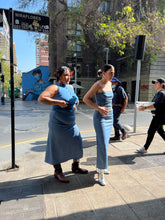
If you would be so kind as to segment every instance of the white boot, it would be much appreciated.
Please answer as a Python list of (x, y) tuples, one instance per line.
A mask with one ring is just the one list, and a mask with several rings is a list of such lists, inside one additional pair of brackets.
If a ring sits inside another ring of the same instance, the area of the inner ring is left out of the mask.
[(110, 174), (110, 171), (106, 169), (104, 169), (104, 174)]
[(104, 169), (98, 169), (98, 182), (101, 184), (99, 185), (105, 186), (104, 173)]
[[(110, 171), (106, 169), (104, 169), (104, 174), (110, 174)], [(99, 169), (97, 168), (96, 167), (96, 172), (99, 173)]]

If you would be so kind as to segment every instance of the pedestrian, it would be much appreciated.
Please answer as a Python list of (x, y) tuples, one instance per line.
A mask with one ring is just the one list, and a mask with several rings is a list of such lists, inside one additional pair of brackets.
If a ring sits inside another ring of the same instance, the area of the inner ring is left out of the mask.
[(120, 140), (120, 131), (122, 134), (122, 140), (125, 140), (127, 136), (127, 132), (125, 128), (122, 126), (120, 122), (119, 123), (121, 113), (123, 113), (124, 112), (128, 102), (128, 97), (123, 87), (122, 88), (122, 83), (120, 82), (118, 78), (114, 77), (113, 78), (111, 81), (112, 82), (113, 94), (114, 94), (112, 102), (113, 110), (113, 121), (114, 133), (115, 133), (114, 137), (111, 137), (110, 140), (117, 141), (115, 140)]
[[(109, 174), (108, 167), (108, 155), (109, 139), (111, 134), (113, 123), (113, 117), (112, 102), (113, 94), (111, 86), (111, 79), (113, 78), (114, 74), (114, 68), (111, 64), (106, 64), (101, 68), (102, 72), (102, 78), (93, 84), (93, 85), (83, 98), (83, 100), (86, 104), (95, 109), (94, 115), (93, 118), (94, 126), (96, 134), (97, 146), (97, 162), (96, 166), (98, 170), (98, 175), (99, 183), (104, 186), (105, 185), (104, 174), (105, 173)], [(95, 97), (96, 103), (92, 101), (92, 98), (95, 94)]]
[(61, 66), (57, 71), (56, 75), (57, 79), (57, 83), (50, 86), (39, 96), (38, 102), (44, 104), (48, 105), (52, 105), (52, 111), (50, 112), (49, 125), (49, 130), (47, 144), (46, 152), (45, 161), (46, 162), (54, 166), (55, 170), (54, 175), (59, 181), (66, 183), (70, 182), (64, 175), (62, 170), (61, 163), (73, 158), (72, 169), (72, 173), (79, 173), (84, 174), (88, 173), (88, 170), (80, 168), (80, 159), (83, 155), (82, 140), (79, 130), (75, 121), (75, 106), (79, 104), (78, 98), (74, 92), (73, 87), (69, 85), (70, 77), (70, 69), (65, 66)]
[[(138, 153), (147, 153), (147, 151), (153, 139), (156, 132), (157, 131), (160, 136), (165, 140), (165, 132), (163, 128), (163, 125), (165, 125), (165, 89), (164, 91), (165, 84), (165, 80), (162, 78), (158, 78), (160, 79), (153, 80), (152, 83), (155, 87), (155, 89), (157, 92), (152, 100), (153, 103), (154, 101), (154, 104), (145, 107), (143, 106), (139, 106), (139, 110), (142, 111), (146, 110), (147, 109), (152, 110), (151, 113), (152, 113), (153, 117), (150, 124), (148, 131), (147, 138), (145, 143), (144, 146), (137, 150)], [(155, 109), (153, 110), (151, 109)]]

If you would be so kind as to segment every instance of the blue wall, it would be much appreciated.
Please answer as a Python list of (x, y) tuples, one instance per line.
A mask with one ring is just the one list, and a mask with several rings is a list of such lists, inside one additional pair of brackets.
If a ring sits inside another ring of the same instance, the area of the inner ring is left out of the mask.
[(34, 78), (32, 74), (34, 70), (40, 69), (42, 73), (42, 80), (48, 82), (49, 76), (49, 67), (47, 66), (40, 66), (36, 68), (35, 68), (28, 72), (24, 73), (22, 73), (22, 92), (23, 94), (28, 90), (32, 88), (34, 82), (35, 82)]

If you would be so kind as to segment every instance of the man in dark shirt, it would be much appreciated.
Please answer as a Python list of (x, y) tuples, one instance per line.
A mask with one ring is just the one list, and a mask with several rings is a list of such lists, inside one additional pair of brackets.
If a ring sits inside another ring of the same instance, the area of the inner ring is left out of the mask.
[(154, 97), (152, 101), (155, 104), (146, 107), (142, 106), (140, 106), (138, 110), (143, 111), (147, 109), (154, 109), (155, 107), (155, 110), (152, 110), (153, 118), (151, 122), (150, 126), (148, 130), (148, 133), (146, 142), (144, 146), (137, 150), (138, 153), (147, 153), (147, 149), (148, 149), (153, 139), (156, 132), (157, 131), (161, 137), (165, 140), (165, 132), (163, 128), (163, 126), (165, 123), (165, 92), (164, 88), (165, 80), (162, 78), (158, 79), (151, 82), (154, 84), (154, 85), (157, 92)]
[(115, 136), (110, 138), (110, 140), (115, 140), (113, 141), (120, 140), (120, 130), (122, 134), (122, 140), (126, 139), (127, 135), (127, 131), (125, 129), (119, 122), (120, 114), (124, 112), (127, 105), (128, 99), (127, 95), (124, 89), (121, 85), (121, 82), (115, 77), (113, 77), (111, 81), (112, 83), (112, 87), (114, 96), (112, 100), (113, 110), (113, 116), (114, 120), (113, 124), (115, 132)]

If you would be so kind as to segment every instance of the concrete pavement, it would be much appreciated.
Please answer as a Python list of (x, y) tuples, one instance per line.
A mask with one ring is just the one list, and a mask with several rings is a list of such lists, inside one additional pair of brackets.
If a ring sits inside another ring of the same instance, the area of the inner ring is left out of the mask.
[(122, 141), (110, 142), (108, 155), (109, 157), (109, 166), (110, 174), (105, 176), (106, 186), (99, 186), (96, 171), (96, 142), (95, 137), (83, 139), (84, 149), (84, 156), (81, 160), (81, 166), (89, 170), (89, 174), (85, 175), (71, 173), (71, 160), (62, 164), (63, 170), (66, 175), (69, 179), (71, 183), (65, 184), (61, 183), (53, 177), (53, 168), (44, 162), (45, 150), (45, 141), (43, 146), (37, 145), (37, 142), (31, 143), (34, 147), (31, 152), (23, 155), (16, 159), (16, 164), (19, 165), (19, 170), (7, 170), (11, 165), (11, 161), (0, 162), (0, 219), (5, 220), (35, 219), (36, 220), (46, 219), (50, 220), (57, 219), (62, 219), (66, 220), (75, 219), (85, 219), (90, 220), (94, 219), (127, 220), (165, 220), (165, 156), (163, 153), (165, 149), (164, 141), (156, 134), (153, 142), (149, 149), (148, 153), (144, 155), (135, 154), (136, 149), (143, 145), (146, 137), (146, 130), (135, 133), (129, 132), (127, 140)]

